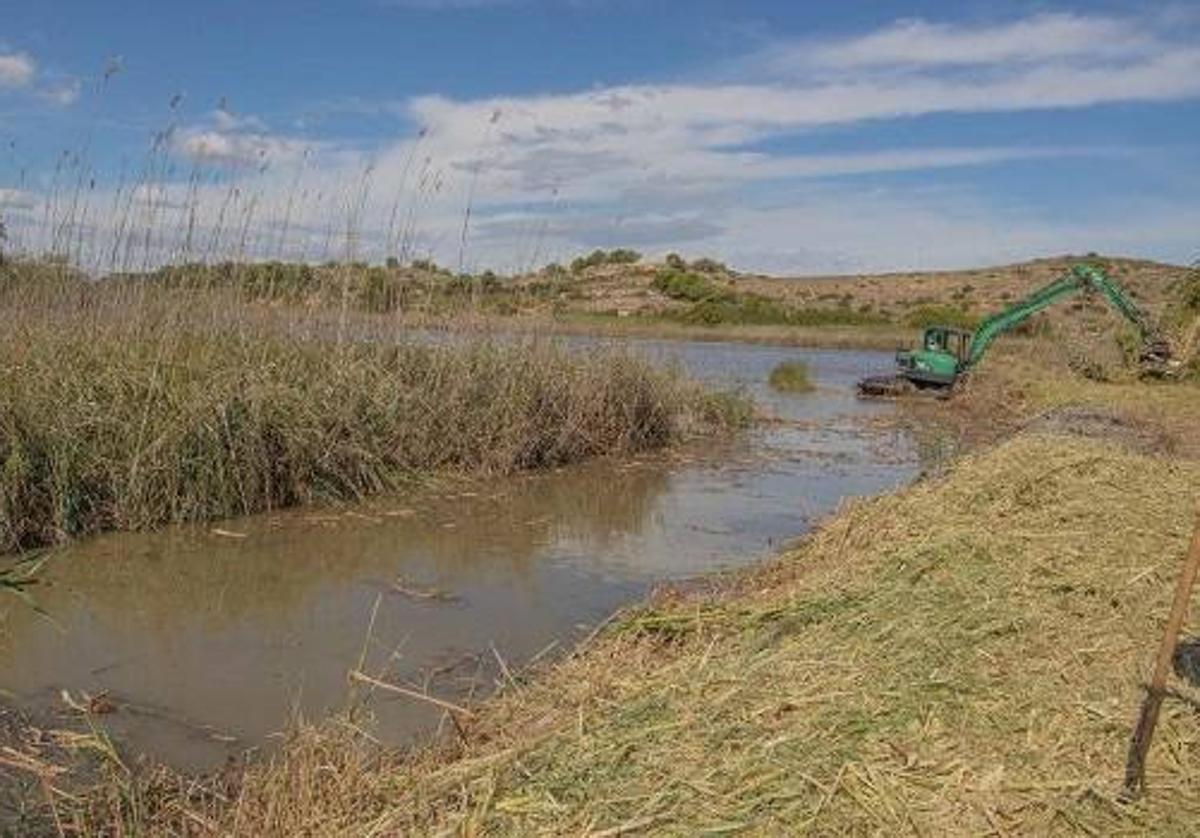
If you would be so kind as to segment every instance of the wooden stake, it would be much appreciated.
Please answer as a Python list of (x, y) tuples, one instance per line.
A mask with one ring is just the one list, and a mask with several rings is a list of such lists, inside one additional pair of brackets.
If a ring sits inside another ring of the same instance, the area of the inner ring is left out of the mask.
[(1130, 743), (1124, 782), (1124, 793), (1127, 798), (1136, 797), (1144, 787), (1145, 763), (1166, 691), (1166, 680), (1183, 623), (1186, 617), (1192, 592), (1200, 567), (1200, 507), (1198, 507), (1195, 527), (1190, 549), (1176, 584), (1173, 602), (1151, 680)]

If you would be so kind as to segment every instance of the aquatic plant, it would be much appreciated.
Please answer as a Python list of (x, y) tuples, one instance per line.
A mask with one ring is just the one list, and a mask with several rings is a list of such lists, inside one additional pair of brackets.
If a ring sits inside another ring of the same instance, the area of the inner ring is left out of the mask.
[(815, 387), (812, 381), (808, 364), (802, 360), (789, 360), (777, 364), (771, 371), (768, 378), (769, 385), (776, 391), (788, 393), (804, 393), (812, 391)]
[(418, 343), (403, 331), (360, 332), (357, 321), (257, 312), (240, 304), (237, 293), (177, 287), (25, 279), (0, 284), (0, 549), (9, 550), (47, 544), (105, 529), (142, 529), (170, 522), (201, 521), (310, 502), (352, 499), (401, 486), (434, 472), (505, 473), (663, 447), (696, 430), (726, 427), (745, 418), (743, 412), (670, 372), (619, 351), (572, 352), (544, 339), (492, 340), (486, 337)]

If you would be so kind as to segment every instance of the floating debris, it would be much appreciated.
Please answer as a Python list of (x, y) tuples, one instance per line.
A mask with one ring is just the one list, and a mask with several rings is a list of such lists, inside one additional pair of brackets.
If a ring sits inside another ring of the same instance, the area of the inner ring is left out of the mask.
[(391, 591), (413, 599), (428, 601), (453, 602), (459, 601), (460, 597), (452, 593), (436, 588), (427, 588), (417, 587), (407, 583), (400, 577), (391, 583)]

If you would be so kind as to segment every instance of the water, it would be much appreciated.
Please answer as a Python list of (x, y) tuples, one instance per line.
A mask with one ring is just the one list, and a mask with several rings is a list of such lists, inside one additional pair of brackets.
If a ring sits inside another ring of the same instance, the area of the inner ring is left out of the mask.
[[(117, 710), (98, 718), (122, 746), (186, 769), (206, 769), (250, 747), (269, 745), (295, 709), (315, 719), (346, 706), (349, 670), (358, 668), (456, 702), (491, 686), (501, 669), (568, 646), (615, 609), (642, 597), (655, 583), (741, 565), (764, 557), (850, 496), (880, 493), (912, 477), (918, 465), (914, 447), (889, 421), (891, 407), (855, 400), (854, 381), (891, 363), (884, 353), (677, 342), (625, 342), (658, 361), (679, 363), (692, 375), (719, 387), (741, 386), (775, 418), (739, 440), (631, 462), (599, 462), (543, 474), (472, 483), (332, 509), (304, 509), (152, 534), (114, 534), (88, 540), (54, 557), (36, 594), (48, 620), (4, 597), (0, 605), (0, 685), (12, 702), (50, 724), (67, 711), (61, 693), (105, 695)], [(377, 692), (370, 701), (380, 739), (400, 743), (437, 725), (441, 713), (430, 704)], [(809, 361), (819, 390), (803, 396), (775, 395), (764, 384), (775, 363), (799, 357)]]

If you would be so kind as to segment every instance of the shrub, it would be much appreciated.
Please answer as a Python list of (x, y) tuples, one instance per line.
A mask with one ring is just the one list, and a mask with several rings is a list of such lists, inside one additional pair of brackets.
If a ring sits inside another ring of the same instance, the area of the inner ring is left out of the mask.
[(707, 257), (703, 257), (693, 261), (690, 266), (692, 270), (698, 271), (704, 273), (728, 273), (727, 267), (722, 263)]
[(608, 254), (607, 264), (632, 264), (638, 262), (642, 257), (640, 253), (631, 249), (618, 248), (613, 250)]
[(571, 263), (571, 269), (572, 273), (578, 273), (588, 268), (611, 264), (630, 264), (635, 263), (641, 259), (641, 254), (634, 250), (617, 248), (610, 252), (601, 249), (597, 249), (586, 255), (575, 258)]
[(671, 299), (693, 302), (732, 299), (732, 293), (718, 287), (709, 279), (696, 273), (665, 268), (657, 273), (652, 284), (655, 289)]
[(844, 307), (821, 308), (815, 307), (793, 308), (774, 300), (752, 294), (732, 294), (724, 299), (711, 299), (697, 303), (679, 317), (682, 321), (706, 326), (729, 325), (770, 325), (808, 327), (835, 326), (868, 326), (888, 323), (887, 318), (874, 313), (857, 311)]

